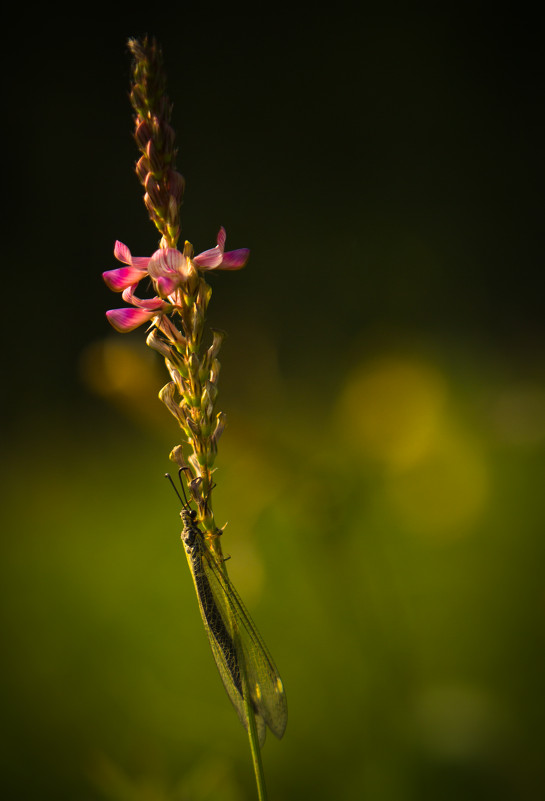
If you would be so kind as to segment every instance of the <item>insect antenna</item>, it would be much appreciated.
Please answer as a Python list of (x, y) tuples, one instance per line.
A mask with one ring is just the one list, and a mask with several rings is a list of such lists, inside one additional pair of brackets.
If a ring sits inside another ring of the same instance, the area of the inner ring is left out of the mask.
[(178, 490), (170, 474), (171, 473), (165, 473), (165, 478), (167, 478), (170, 483), (180, 502), (184, 508), (192, 514), (194, 513), (189, 504), (187, 499), (181, 478), (180, 471), (184, 468), (180, 468), (179, 474), (180, 482), (180, 486), (183, 494), (183, 498)]
[[(182, 479), (182, 472), (187, 473), (189, 477), (186, 476), (186, 480), (188, 484), (188, 488), (194, 496), (195, 495), (199, 486), (202, 482), (202, 478), (200, 476), (190, 480), (191, 474), (191, 469), (187, 466), (181, 466), (178, 471), (178, 475), (184, 496), (185, 499), (186, 497)], [(205, 498), (203, 498), (205, 508), (209, 510), (208, 501), (212, 490), (216, 487), (216, 483), (212, 483), (209, 487)], [(190, 506), (186, 499), (186, 507)]]

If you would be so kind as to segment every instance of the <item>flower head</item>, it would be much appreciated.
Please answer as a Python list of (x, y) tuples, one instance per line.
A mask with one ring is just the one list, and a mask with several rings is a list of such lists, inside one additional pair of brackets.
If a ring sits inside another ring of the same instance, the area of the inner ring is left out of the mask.
[[(115, 243), (114, 254), (117, 259), (127, 266), (104, 272), (103, 277), (109, 288), (117, 292), (122, 292), (123, 299), (134, 307), (107, 311), (107, 318), (114, 328), (121, 332), (128, 332), (160, 315), (169, 314), (178, 304), (177, 293), (188, 281), (191, 276), (196, 276), (196, 268), (204, 271), (217, 269), (232, 270), (239, 269), (245, 265), (249, 256), (249, 250), (245, 248), (228, 252), (224, 251), (226, 233), (223, 226), (218, 233), (216, 246), (192, 258), (190, 245), (182, 252), (174, 248), (162, 247), (155, 251), (151, 257), (133, 257), (128, 247), (119, 241)], [(157, 296), (150, 299), (142, 299), (134, 296), (134, 290), (140, 281), (147, 276), (152, 282)]]

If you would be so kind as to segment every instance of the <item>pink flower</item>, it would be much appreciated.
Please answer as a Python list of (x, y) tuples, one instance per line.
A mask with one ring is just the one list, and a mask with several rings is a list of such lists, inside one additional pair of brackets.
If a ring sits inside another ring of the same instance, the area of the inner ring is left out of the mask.
[(220, 269), (229, 270), (241, 269), (246, 263), (249, 257), (249, 249), (243, 248), (225, 253), (224, 250), (226, 238), (226, 233), (225, 228), (221, 227), (218, 234), (216, 247), (205, 251), (193, 258), (193, 262), (199, 269), (206, 270)]
[(161, 248), (155, 252), (149, 261), (148, 268), (148, 272), (160, 297), (167, 297), (177, 289), (179, 285), (186, 282), (190, 273), (190, 265), (185, 255), (176, 249), (170, 248)]
[(128, 247), (117, 240), (114, 249), (114, 255), (117, 259), (125, 264), (129, 265), (128, 267), (107, 271), (103, 273), (103, 278), (109, 288), (115, 291), (119, 292), (130, 286), (136, 285), (140, 280), (146, 276), (150, 259), (149, 257), (132, 257), (131, 253)]
[[(119, 241), (115, 242), (114, 253), (115, 257), (127, 266), (104, 272), (103, 277), (109, 288), (117, 292), (122, 292), (122, 298), (133, 307), (107, 311), (107, 318), (114, 328), (120, 332), (128, 332), (157, 317), (171, 312), (176, 302), (175, 292), (181, 285), (185, 284), (196, 267), (202, 270), (212, 270), (216, 269), (233, 270), (243, 267), (248, 260), (249, 250), (245, 248), (228, 252), (224, 251), (226, 236), (225, 228), (221, 227), (217, 237), (217, 246), (192, 258), (173, 248), (160, 248), (150, 257), (133, 257), (128, 247)], [(141, 280), (148, 275), (152, 280), (157, 296), (150, 299), (142, 299), (134, 296), (134, 289)]]
[(172, 310), (173, 306), (159, 297), (148, 299), (141, 299), (136, 297), (133, 292), (133, 287), (129, 287), (123, 291), (122, 297), (125, 301), (132, 304), (133, 308), (114, 309), (106, 312), (107, 318), (113, 327), (122, 334), (133, 330), (143, 324), (162, 314), (168, 313)]

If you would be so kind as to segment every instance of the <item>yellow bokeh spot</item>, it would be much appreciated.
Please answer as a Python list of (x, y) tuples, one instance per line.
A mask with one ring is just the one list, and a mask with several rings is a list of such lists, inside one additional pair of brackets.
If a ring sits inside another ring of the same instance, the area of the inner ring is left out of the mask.
[(416, 360), (410, 361), (392, 358), (385, 358), (359, 368), (348, 381), (339, 402), (339, 419), (345, 437), (372, 457), (384, 462), (392, 468), (405, 468), (418, 462), (431, 448), (441, 422), (446, 396), (446, 384), (440, 372), (432, 367)]
[(475, 441), (463, 431), (443, 431), (426, 457), (409, 469), (391, 474), (386, 479), (386, 491), (389, 504), (408, 530), (428, 536), (449, 539), (464, 536), (484, 507), (489, 494), (488, 469), (479, 443)]
[(159, 365), (154, 353), (142, 347), (140, 342), (136, 348), (131, 340), (114, 337), (92, 343), (82, 354), (80, 360), (80, 374), (85, 385), (94, 393), (107, 399), (129, 416), (147, 424), (157, 426), (170, 425), (171, 419), (162, 404), (157, 401), (158, 390), (170, 379), (168, 373)]
[(381, 463), (385, 469), (383, 475), (385, 498), (388, 507), (407, 530), (430, 537), (451, 539), (465, 534), (481, 512), (489, 496), (489, 474), (480, 442), (452, 418), (452, 403), (448, 403), (447, 383), (440, 371), (415, 357), (411, 359), (385, 358), (360, 366), (349, 379), (340, 398), (337, 411), (344, 439), (365, 456)]

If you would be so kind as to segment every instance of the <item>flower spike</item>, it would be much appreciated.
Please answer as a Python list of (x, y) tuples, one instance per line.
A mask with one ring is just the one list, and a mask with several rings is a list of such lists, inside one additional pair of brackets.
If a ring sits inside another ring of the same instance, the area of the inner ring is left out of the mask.
[[(222, 528), (215, 523), (212, 500), (214, 465), (218, 450), (218, 442), (225, 426), (225, 414), (216, 411), (220, 370), (219, 353), (224, 334), (212, 328), (212, 342), (205, 334), (205, 321), (212, 290), (204, 275), (211, 270), (240, 270), (250, 258), (247, 247), (225, 252), (226, 230), (220, 227), (215, 246), (195, 256), (190, 241), (179, 250), (177, 246), (181, 231), (180, 213), (185, 181), (174, 165), (177, 154), (174, 132), (170, 124), (171, 105), (166, 95), (162, 55), (156, 41), (129, 39), (129, 48), (134, 58), (130, 98), (135, 114), (135, 140), (140, 153), (135, 172), (145, 191), (144, 202), (151, 219), (161, 236), (158, 248), (150, 257), (133, 257), (129, 247), (117, 240), (113, 255), (122, 266), (102, 273), (109, 289), (121, 293), (127, 307), (106, 311), (108, 322), (122, 334), (149, 322), (147, 345), (162, 355), (171, 378), (158, 396), (177, 421), (183, 442), (170, 453), (179, 468), (180, 481), (187, 484), (188, 496), (182, 499), (183, 541), (204, 621), (221, 678), (242, 722), (248, 731), (260, 800), (265, 798), (264, 778), (259, 754), (267, 725), (278, 738), (283, 736), (287, 718), (287, 707), (282, 682), (271, 659), (229, 580), (221, 545)], [(143, 279), (149, 292), (135, 294)]]
[[(210, 533), (210, 548), (221, 565), (223, 561), (210, 500), (213, 465), (217, 450), (217, 441), (225, 423), (215, 410), (220, 367), (218, 357), (223, 335), (213, 331), (212, 343), (204, 344), (204, 325), (212, 290), (204, 276), (208, 271), (241, 269), (249, 259), (248, 248), (226, 251), (226, 230), (220, 226), (215, 246), (195, 256), (190, 241), (178, 250), (177, 245), (181, 231), (180, 214), (184, 188), (184, 177), (174, 168), (177, 151), (174, 132), (170, 124), (171, 106), (166, 94), (162, 55), (156, 41), (130, 39), (129, 45), (133, 58), (133, 79), (130, 96), (135, 115), (135, 141), (140, 152), (136, 173), (145, 190), (144, 202), (161, 236), (158, 249), (146, 257), (133, 256), (128, 246), (119, 241), (115, 242), (114, 255), (121, 266), (103, 273), (103, 279), (110, 289), (121, 294), (128, 307), (107, 311), (108, 322), (119, 332), (130, 332), (144, 324), (151, 324), (147, 344), (163, 356), (172, 378), (171, 389), (160, 396), (176, 418), (184, 434), (184, 449), (189, 449), (186, 460), (189, 484), (195, 487), (192, 494), (205, 530)], [(137, 290), (143, 281), (152, 287), (152, 298)]]

